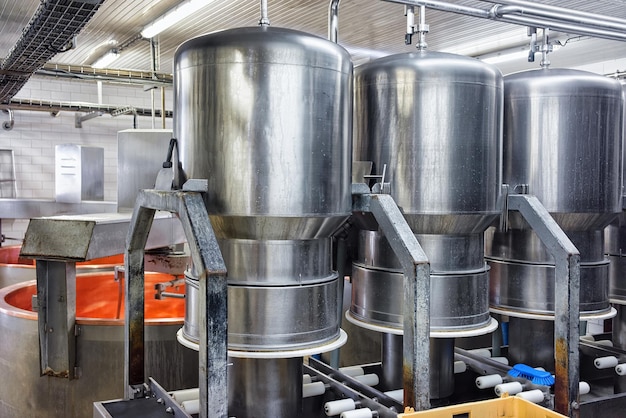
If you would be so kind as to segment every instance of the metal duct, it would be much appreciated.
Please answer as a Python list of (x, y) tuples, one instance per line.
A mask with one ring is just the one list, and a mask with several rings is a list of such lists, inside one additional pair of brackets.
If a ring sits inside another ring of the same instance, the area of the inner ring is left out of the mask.
[(24, 85), (33, 73), (39, 69), (57, 53), (65, 51), (74, 38), (92, 17), (104, 0), (43, 0), (23, 32), (20, 38), (0, 65), (0, 103), (7, 103)]

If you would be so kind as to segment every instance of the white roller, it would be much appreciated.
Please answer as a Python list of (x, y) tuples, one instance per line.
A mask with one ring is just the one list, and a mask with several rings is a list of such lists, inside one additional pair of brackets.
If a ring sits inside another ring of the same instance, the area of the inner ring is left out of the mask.
[(475, 382), (477, 387), (480, 389), (485, 389), (494, 387), (499, 384), (503, 383), (502, 377), (496, 373), (491, 375), (481, 376), (477, 378)]
[(305, 398), (321, 395), (324, 394), (326, 389), (324, 383), (322, 382), (313, 382), (311, 383), (303, 384), (303, 391), (302, 395), (304, 399)]
[(199, 399), (191, 399), (193, 400), (188, 400), (184, 402), (182, 402), (181, 407), (184, 410), (190, 415), (199, 413)]
[(458, 374), (463, 373), (467, 370), (467, 368), (466, 364), (462, 361), (455, 361), (454, 364), (454, 374)]
[(626, 375), (626, 363), (621, 363), (623, 364), (619, 364), (615, 367), (615, 371), (618, 375), (622, 376)]
[(505, 393), (507, 393), (510, 395), (514, 395), (523, 391), (523, 388), (520, 382), (514, 381), (512, 382), (504, 383), (496, 385), (494, 389), (495, 394), (500, 397)]
[(374, 417), (372, 411), (368, 408), (360, 408), (362, 409), (358, 409), (350, 411), (343, 412), (340, 416), (340, 418), (370, 418)]
[(508, 358), (504, 357), (491, 357), (491, 360), (507, 365), (509, 365), (509, 361)]
[(350, 366), (346, 367), (340, 367), (338, 370), (342, 373), (352, 377), (363, 375), (365, 374), (365, 373), (364, 369), (360, 366)]
[(384, 394), (395, 400), (400, 403), (403, 403), (403, 399), (404, 391), (403, 389), (397, 389), (399, 390), (395, 390), (384, 392)]
[(606, 357), (601, 357), (597, 358), (594, 360), (594, 364), (596, 368), (601, 369), (613, 368), (617, 366), (618, 364), (618, 360), (616, 357), (612, 356), (608, 356)]
[(327, 416), (335, 416), (347, 411), (353, 410), (356, 408), (355, 401), (349, 398), (339, 400), (327, 402), (324, 406), (324, 411)]
[(588, 394), (590, 391), (590, 386), (587, 382), (581, 381), (579, 383), (579, 394), (582, 395)]
[(171, 396), (176, 402), (180, 404), (185, 401), (195, 399), (199, 399), (199, 388), (193, 388), (191, 389), (187, 389), (174, 391), (170, 393)]
[(538, 389), (533, 390), (521, 392), (516, 394), (516, 396), (527, 400), (534, 403), (539, 403), (544, 401), (544, 395), (542, 391)]
[(373, 374), (367, 374), (359, 376), (354, 376), (354, 380), (355, 379), (361, 383), (370, 386), (375, 386), (379, 384), (379, 379), (378, 375), (371, 373)]
[(304, 374), (303, 377), (303, 382), (301, 383), (305, 384), (310, 383), (312, 382), (311, 377), (309, 374)]
[(580, 336), (580, 340), (585, 341), (591, 342), (595, 342), (595, 340), (593, 336), (591, 335), (582, 335), (584, 336)]
[(491, 353), (490, 350), (486, 349), (474, 349), (472, 350), (468, 350), (469, 353), (483, 357), (489, 358), (491, 357)]

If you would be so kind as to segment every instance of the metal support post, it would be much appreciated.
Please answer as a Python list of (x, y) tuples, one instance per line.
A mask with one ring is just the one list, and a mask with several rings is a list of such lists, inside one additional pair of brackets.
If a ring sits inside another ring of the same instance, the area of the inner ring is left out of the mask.
[(72, 379), (76, 377), (74, 372), (75, 364), (76, 338), (75, 331), (76, 309), (76, 269), (75, 262), (55, 261), (39, 259), (36, 264), (38, 318), (41, 374), (45, 375)]
[(391, 196), (384, 194), (356, 194), (353, 211), (372, 212), (381, 230), (389, 242), (394, 252), (402, 264), (404, 273), (403, 328), (403, 371), (404, 405), (414, 407), (417, 411), (430, 409), (430, 268), (427, 257), (399, 209)]
[(518, 211), (528, 223), (554, 258), (555, 262), (555, 371), (556, 378), (555, 387), (555, 408), (557, 412), (572, 417), (579, 417), (579, 306), (580, 276), (580, 256), (579, 252), (539, 200), (535, 196), (514, 194), (507, 197), (508, 209)]
[(200, 280), (200, 321), (199, 368), (200, 408), (199, 414), (200, 418), (227, 417), (228, 396), (227, 373), (227, 289), (226, 268), (204, 204), (205, 181), (191, 180), (188, 184), (195, 186), (193, 190), (184, 186), (182, 191), (175, 192), (150, 190), (142, 190), (137, 198), (127, 238), (125, 265), (127, 277), (126, 286), (125, 369), (125, 386), (127, 398), (133, 398), (141, 395), (145, 386), (144, 365), (144, 303), (143, 298), (144, 268), (143, 261), (147, 236), (156, 210), (163, 210), (176, 213), (180, 220), (187, 239), (195, 269)]

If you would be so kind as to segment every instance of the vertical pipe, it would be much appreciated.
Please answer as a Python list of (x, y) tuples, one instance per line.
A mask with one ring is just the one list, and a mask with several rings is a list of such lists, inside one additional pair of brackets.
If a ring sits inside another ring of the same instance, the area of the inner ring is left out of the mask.
[(402, 387), (402, 365), (403, 359), (402, 355), (403, 349), (403, 338), (401, 335), (397, 335), (386, 333), (382, 333), (382, 351), (381, 355), (382, 361), (382, 368), (381, 385), (383, 391), (395, 390)]
[(268, 15), (268, 7), (267, 0), (261, 0), (260, 9), (261, 16), (259, 21), (259, 25), (264, 26), (268, 26), (270, 25), (270, 21)]
[(341, 0), (331, 0), (329, 6), (329, 12), (328, 35), (328, 39), (336, 44), (338, 41), (338, 16), (339, 4)]
[(164, 129), (166, 128), (166, 119), (165, 98), (165, 88), (161, 86), (161, 128)]
[(302, 357), (284, 359), (265, 359), (231, 358), (232, 365), (229, 369), (228, 385), (229, 391), (228, 416), (253, 417), (292, 418), (302, 416)]
[(449, 397), (454, 391), (454, 338), (430, 338), (430, 351), (431, 355), (430, 360), (431, 369), (430, 382), (430, 394), (432, 399), (439, 399)]

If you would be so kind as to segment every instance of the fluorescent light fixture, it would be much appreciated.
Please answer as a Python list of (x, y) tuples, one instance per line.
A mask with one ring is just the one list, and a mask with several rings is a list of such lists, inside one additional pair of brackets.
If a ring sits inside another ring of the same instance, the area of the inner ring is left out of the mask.
[(92, 62), (91, 67), (96, 68), (106, 68), (115, 60), (119, 57), (119, 53), (117, 49), (110, 49), (109, 51), (99, 58), (93, 63)]
[(141, 36), (148, 39), (153, 37), (191, 15), (213, 1), (211, 0), (187, 0), (166, 13), (150, 24), (145, 27), (141, 32)]

